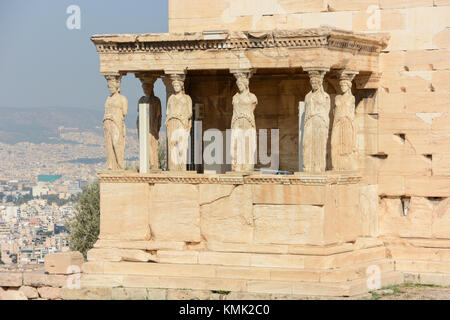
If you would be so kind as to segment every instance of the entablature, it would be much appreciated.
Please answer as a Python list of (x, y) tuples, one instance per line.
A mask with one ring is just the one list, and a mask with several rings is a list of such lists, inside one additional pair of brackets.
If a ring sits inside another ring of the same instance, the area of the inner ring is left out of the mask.
[(270, 68), (302, 68), (321, 67), (331, 69), (344, 69), (357, 70), (361, 74), (378, 72), (378, 59), (380, 51), (387, 46), (388, 36), (384, 34), (369, 34), (357, 33), (326, 27), (310, 29), (230, 32), (226, 31), (210, 31), (193, 33), (175, 34), (168, 33), (160, 34), (133, 34), (95, 35), (91, 38), (100, 56), (100, 70), (102, 74), (112, 73), (159, 72), (169, 69), (192, 70), (211, 70), (253, 68), (259, 69)]

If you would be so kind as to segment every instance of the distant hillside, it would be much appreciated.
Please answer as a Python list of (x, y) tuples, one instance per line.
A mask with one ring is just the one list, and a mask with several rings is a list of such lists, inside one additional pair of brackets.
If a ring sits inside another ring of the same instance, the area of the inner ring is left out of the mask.
[[(24, 141), (36, 143), (47, 142), (47, 143), (58, 142), (55, 138), (58, 138), (58, 129), (61, 125), (67, 128), (78, 128), (81, 130), (103, 132), (103, 126), (102, 121), (104, 112), (102, 107), (98, 110), (81, 108), (71, 108), (46, 107), (42, 108), (0, 108), (0, 142), (11, 144)], [(131, 128), (135, 128), (136, 115), (131, 114), (126, 118), (127, 127)]]

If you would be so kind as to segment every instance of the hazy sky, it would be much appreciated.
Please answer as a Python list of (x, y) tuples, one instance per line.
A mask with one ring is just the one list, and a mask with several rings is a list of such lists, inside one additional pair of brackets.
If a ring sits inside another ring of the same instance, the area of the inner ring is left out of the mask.
[[(168, 0), (4, 0), (0, 0), (0, 107), (77, 107), (102, 109), (108, 93), (106, 81), (99, 73), (99, 56), (89, 37), (94, 34), (131, 33), (162, 33), (168, 31)], [(122, 79), (122, 92), (129, 100), (130, 111), (135, 111), (138, 98), (142, 95), (140, 83), (132, 74)], [(81, 10), (81, 30), (69, 30), (66, 26), (66, 20), (70, 15), (65, 12), (70, 5), (78, 5)], [(161, 81), (156, 84), (155, 93), (164, 102), (165, 91)]]

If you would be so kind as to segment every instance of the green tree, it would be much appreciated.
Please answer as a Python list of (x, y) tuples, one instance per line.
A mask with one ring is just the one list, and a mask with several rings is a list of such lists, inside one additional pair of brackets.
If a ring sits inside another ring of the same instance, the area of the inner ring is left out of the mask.
[(87, 250), (91, 249), (98, 238), (100, 226), (100, 193), (98, 180), (83, 188), (83, 192), (75, 205), (75, 209), (76, 213), (73, 218), (68, 221), (65, 225), (70, 233), (69, 241), (71, 250), (81, 252), (86, 259)]

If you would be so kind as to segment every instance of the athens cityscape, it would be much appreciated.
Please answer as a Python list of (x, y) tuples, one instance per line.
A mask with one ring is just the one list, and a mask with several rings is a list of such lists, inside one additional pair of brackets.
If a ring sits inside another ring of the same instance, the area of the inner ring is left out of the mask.
[[(281, 312), (292, 312), (310, 300), (450, 300), (450, 0), (129, 0), (72, 0), (32, 2), (5, 0), (0, 3), (0, 34), (7, 45), (0, 47), (0, 231), (0, 300), (145, 300), (158, 311), (162, 300), (170, 300), (173, 307), (163, 309), (169, 319), (200, 318), (246, 318), (283, 319)], [(280, 308), (280, 300), (292, 301), (292, 310)]]

